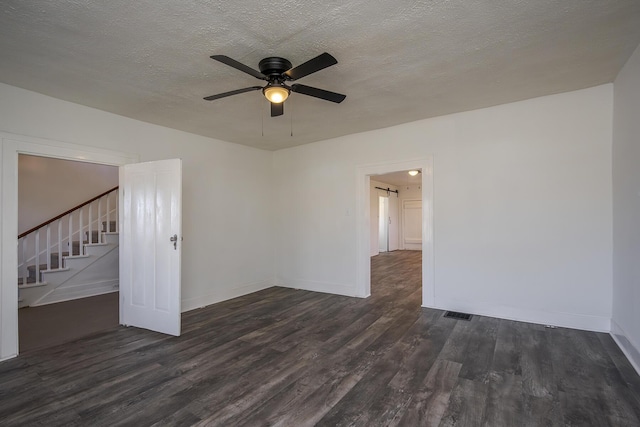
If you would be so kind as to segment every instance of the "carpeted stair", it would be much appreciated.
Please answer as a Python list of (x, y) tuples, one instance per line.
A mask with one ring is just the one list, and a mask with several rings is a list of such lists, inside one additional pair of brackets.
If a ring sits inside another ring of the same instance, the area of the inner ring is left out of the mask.
[[(105, 232), (116, 232), (117, 230), (116, 221), (110, 221), (108, 231), (106, 230), (107, 226), (106, 221), (102, 221), (102, 231), (92, 230), (90, 240), (89, 237), (89, 232), (85, 232), (85, 239), (82, 243), (83, 245), (94, 243), (98, 243), (100, 238), (98, 233)], [(78, 256), (83, 254), (83, 252), (79, 241), (73, 241), (72, 244), (71, 255), (68, 251), (62, 252), (62, 257), (73, 256)], [(27, 270), (28, 274), (26, 284), (32, 284), (36, 283), (36, 264), (27, 266)], [(51, 270), (62, 268), (65, 266), (60, 263), (59, 254), (56, 252), (51, 254), (51, 264), (50, 266)], [(42, 263), (39, 267), (40, 272), (47, 270), (47, 263)], [(19, 278), (18, 281), (18, 285), (24, 285), (23, 279)]]

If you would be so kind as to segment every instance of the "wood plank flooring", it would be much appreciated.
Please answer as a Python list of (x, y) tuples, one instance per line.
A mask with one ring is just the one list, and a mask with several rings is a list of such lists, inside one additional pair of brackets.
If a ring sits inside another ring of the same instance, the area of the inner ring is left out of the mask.
[(183, 314), (183, 336), (175, 338), (139, 329), (122, 327), (0, 363), (0, 425), (95, 426), (133, 425), (264, 426), (640, 426), (640, 379), (608, 335), (474, 316), (470, 322), (445, 318), (442, 311), (420, 308), (420, 252), (398, 251), (372, 257), (372, 297), (360, 299), (282, 288), (273, 288)]
[(22, 308), (18, 310), (19, 324), (19, 339), (20, 353), (23, 354), (40, 348), (49, 347), (71, 341), (106, 330), (117, 328), (119, 324), (119, 292), (113, 292), (106, 294), (41, 306)]

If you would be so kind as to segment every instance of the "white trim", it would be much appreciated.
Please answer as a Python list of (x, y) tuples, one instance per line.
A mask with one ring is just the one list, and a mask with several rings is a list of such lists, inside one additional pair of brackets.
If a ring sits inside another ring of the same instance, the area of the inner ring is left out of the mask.
[(430, 156), (411, 160), (387, 162), (356, 166), (356, 204), (357, 249), (355, 297), (368, 297), (370, 293), (370, 176), (394, 172), (415, 169), (422, 169), (422, 201), (423, 205), (422, 218), (422, 307), (430, 306), (436, 303), (436, 289), (434, 269), (434, 239), (433, 196), (433, 156)]
[(25, 154), (79, 161), (117, 166), (138, 162), (139, 156), (135, 154), (97, 148), (58, 141), (0, 132), (0, 163), (2, 167), (2, 173), (0, 177), (0, 186), (2, 193), (0, 200), (0, 279), (2, 280), (0, 288), (0, 361), (17, 356), (18, 352), (18, 317), (17, 258), (16, 241), (18, 233), (17, 193), (18, 167), (18, 154)]
[(422, 243), (422, 239), (417, 239), (419, 238), (413, 239), (409, 238), (405, 238), (404, 241), (407, 244), (420, 244)]
[(634, 343), (628, 338), (629, 336), (617, 322), (612, 319), (611, 322), (611, 330), (610, 334), (616, 343), (638, 374), (640, 375), (640, 346)]
[(354, 295), (355, 286), (352, 284), (346, 284), (330, 282), (314, 281), (302, 279), (281, 278), (276, 281), (276, 286), (294, 289), (299, 289), (316, 292), (347, 296), (350, 297), (357, 297), (360, 295)]
[(516, 307), (493, 304), (488, 302), (451, 299), (445, 299), (439, 298), (436, 305), (430, 305), (427, 307), (437, 309), (459, 311), (478, 315), (544, 325), (549, 325), (568, 328), (598, 332), (610, 332), (611, 322), (610, 317), (539, 310), (533, 310), (520, 307)]
[(8, 133), (4, 132), (0, 132), (0, 138), (4, 141), (11, 141), (17, 144), (19, 149), (19, 154), (24, 154), (48, 157), (108, 165), (119, 166), (130, 163), (139, 161), (139, 154), (122, 152), (75, 144), (52, 140)]
[(186, 299), (181, 300), (181, 311), (185, 312), (201, 308), (224, 301), (242, 296), (269, 288), (274, 286), (273, 280), (265, 280), (263, 281), (259, 281), (247, 283), (226, 289), (222, 291), (203, 296)]

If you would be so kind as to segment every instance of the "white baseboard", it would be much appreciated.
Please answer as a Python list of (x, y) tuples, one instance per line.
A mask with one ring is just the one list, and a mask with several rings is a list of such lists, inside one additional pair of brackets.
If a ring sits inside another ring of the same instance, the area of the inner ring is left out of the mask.
[(328, 282), (313, 281), (301, 279), (279, 278), (276, 281), (276, 286), (289, 288), (306, 290), (310, 291), (340, 295), (352, 297), (363, 297), (358, 295), (353, 284), (344, 284)]
[(186, 299), (183, 299), (181, 303), (181, 311), (184, 312), (200, 308), (217, 303), (238, 297), (269, 288), (274, 286), (274, 280), (269, 280), (258, 281), (239, 285), (229, 288), (223, 289), (217, 292), (203, 296)]
[(531, 323), (598, 332), (610, 332), (611, 328), (611, 319), (608, 317), (536, 310), (489, 304), (456, 300), (450, 300), (439, 298), (436, 305), (424, 305), (424, 307), (446, 310), (466, 312), (472, 314), (498, 318)]
[(18, 354), (17, 353), (15, 354), (11, 354), (11, 355), (0, 358), (0, 362), (1, 362), (12, 359), (17, 357)]
[(625, 355), (638, 374), (640, 375), (640, 347), (629, 340), (629, 335), (625, 333), (621, 326), (612, 319), (611, 324), (611, 336)]

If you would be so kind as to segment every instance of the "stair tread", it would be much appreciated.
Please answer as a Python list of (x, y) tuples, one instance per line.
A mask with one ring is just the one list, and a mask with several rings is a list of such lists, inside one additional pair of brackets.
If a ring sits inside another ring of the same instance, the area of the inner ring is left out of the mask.
[[(47, 269), (48, 267), (46, 263), (40, 264), (39, 271), (43, 271)], [(27, 269), (31, 271), (35, 271), (35, 265), (31, 265), (27, 266)], [(56, 262), (52, 262), (51, 265), (52, 268), (56, 268), (58, 267), (58, 263)]]
[[(76, 267), (82, 269), (83, 262), (66, 265), (67, 260), (80, 259), (89, 259), (94, 258), (104, 252), (110, 254), (110, 247), (118, 247), (118, 231), (114, 220), (108, 228), (112, 231), (101, 231), (95, 230), (83, 232), (86, 239), (72, 241), (70, 245), (65, 245), (62, 252), (58, 251), (49, 253), (50, 262), (37, 264), (32, 260), (33, 264), (27, 266), (23, 273), (27, 277), (19, 278), (17, 283), (20, 294), (19, 307), (31, 305), (27, 302), (33, 298), (32, 293), (42, 292), (50, 289), (51, 285), (58, 287), (58, 281), (66, 275), (45, 276), (44, 273), (53, 273), (58, 272), (62, 273), (75, 271)], [(65, 299), (76, 292), (80, 295), (86, 293), (86, 285), (78, 285), (78, 291), (73, 291), (67, 288), (53, 289), (52, 294), (57, 291), (65, 295)], [(96, 255), (84, 254), (90, 246), (105, 249), (94, 249), (88, 252), (98, 254)], [(118, 289), (118, 285), (111, 284), (108, 293)], [(41, 274), (37, 275), (42, 281), (36, 283), (36, 268)], [(26, 291), (30, 288), (43, 288), (43, 291)], [(48, 282), (41, 279), (45, 277), (49, 278)], [(98, 289), (101, 285), (90, 287)], [(101, 229), (107, 229), (106, 223)], [(47, 257), (42, 255), (40, 260)]]
[(67, 267), (62, 267), (64, 268), (59, 268), (44, 270), (39, 271), (42, 273), (50, 273), (52, 272), (67, 271), (71, 269)]
[(36, 282), (32, 283), (29, 283), (25, 285), (21, 284), (18, 285), (18, 288), (21, 289), (25, 289), (37, 287), (40, 287), (48, 285), (48, 283), (46, 282), (42, 282), (34, 283)]
[[(35, 278), (31, 277), (27, 277), (26, 285), (27, 284), (35, 283)], [(18, 278), (18, 284), (19, 286), (25, 284), (23, 278)]]

